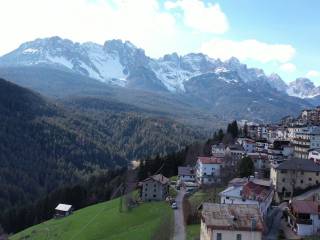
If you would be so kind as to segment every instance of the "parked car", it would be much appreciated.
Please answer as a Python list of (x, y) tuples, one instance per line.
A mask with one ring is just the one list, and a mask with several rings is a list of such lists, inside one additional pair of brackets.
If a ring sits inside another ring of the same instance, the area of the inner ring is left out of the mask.
[(173, 202), (171, 206), (172, 209), (178, 209), (177, 204), (176, 202)]

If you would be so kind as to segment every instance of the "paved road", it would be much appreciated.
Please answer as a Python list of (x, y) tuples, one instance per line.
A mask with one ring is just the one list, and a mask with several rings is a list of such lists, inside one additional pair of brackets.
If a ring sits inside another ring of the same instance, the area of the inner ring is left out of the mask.
[(268, 227), (268, 231), (269, 230), (265, 238), (267, 240), (276, 240), (278, 239), (278, 235), (281, 224), (281, 219), (283, 212), (283, 211), (287, 205), (286, 203), (282, 203), (278, 206), (273, 208), (268, 214), (266, 223)]
[(182, 204), (183, 198), (185, 194), (185, 191), (182, 187), (180, 191), (179, 191), (177, 196), (176, 199), (178, 209), (177, 210), (173, 210), (175, 211), (174, 214), (175, 225), (174, 232), (174, 240), (185, 240), (186, 238), (185, 230), (185, 226), (183, 214)]

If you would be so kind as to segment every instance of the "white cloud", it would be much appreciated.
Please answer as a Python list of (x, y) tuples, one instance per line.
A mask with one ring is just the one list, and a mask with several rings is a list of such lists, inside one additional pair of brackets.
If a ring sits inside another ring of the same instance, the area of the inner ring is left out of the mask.
[(285, 63), (291, 60), (295, 54), (295, 50), (292, 45), (280, 44), (271, 44), (263, 42), (258, 41), (253, 39), (240, 41), (227, 40), (219, 39), (215, 39), (210, 41), (203, 44), (201, 48), (202, 52), (214, 58), (219, 58), (223, 60), (229, 59), (231, 57), (236, 57), (243, 61), (244, 60), (253, 60), (265, 63), (274, 61), (282, 63)]
[(315, 70), (311, 70), (307, 72), (306, 77), (311, 78), (315, 77), (319, 77), (320, 76), (320, 72)]
[(229, 28), (228, 19), (224, 13), (221, 9), (219, 4), (205, 4), (204, 1), (198, 0), (179, 0), (174, 2), (170, 1), (165, 2), (165, 7), (168, 9), (173, 9), (178, 8), (182, 9), (184, 18), (184, 23), (193, 29), (201, 32), (219, 34), (225, 33)]
[(93, 41), (101, 43), (109, 39), (118, 38), (131, 41), (138, 46), (144, 48), (148, 54), (155, 56), (159, 56), (166, 52), (171, 52), (179, 48), (179, 41), (177, 41), (179, 33), (175, 18), (173, 14), (161, 11), (159, 1), (155, 0), (50, 0), (12, 0), (8, 1), (0, 1), (0, 20), (1, 38), (0, 55), (14, 49), (23, 42), (29, 40), (56, 35), (76, 41), (82, 42), (87, 41)]
[(281, 71), (288, 73), (292, 73), (296, 71), (296, 65), (292, 63), (285, 63), (281, 65), (279, 66), (281, 67), (279, 67)]

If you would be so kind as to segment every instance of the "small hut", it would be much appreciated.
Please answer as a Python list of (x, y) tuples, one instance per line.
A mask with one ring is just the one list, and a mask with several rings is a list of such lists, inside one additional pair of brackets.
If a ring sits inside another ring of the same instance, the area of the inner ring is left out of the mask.
[(55, 217), (64, 217), (70, 215), (72, 213), (73, 209), (72, 205), (64, 204), (58, 204), (58, 205), (55, 209)]

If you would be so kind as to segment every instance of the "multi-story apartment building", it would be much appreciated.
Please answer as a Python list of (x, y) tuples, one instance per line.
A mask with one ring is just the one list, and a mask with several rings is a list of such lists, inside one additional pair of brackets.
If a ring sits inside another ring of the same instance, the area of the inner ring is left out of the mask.
[(290, 199), (293, 195), (294, 191), (303, 190), (320, 184), (320, 165), (317, 164), (310, 160), (306, 159), (292, 158), (294, 159), (289, 159), (278, 165), (272, 164), (270, 171), (270, 178), (275, 190), (275, 200), (277, 201)]
[(313, 124), (320, 124), (320, 106), (319, 106), (314, 109), (306, 109), (301, 112), (300, 118), (303, 122)]
[(220, 172), (222, 164), (222, 160), (221, 158), (213, 157), (198, 157), (197, 163), (196, 166), (196, 179), (198, 184), (212, 184), (220, 181)]
[(294, 148), (294, 156), (298, 158), (308, 159), (309, 154), (309, 150), (313, 149), (318, 148), (320, 147), (320, 127), (314, 126), (310, 126), (312, 127), (306, 127), (295, 133), (295, 136), (292, 141)]

